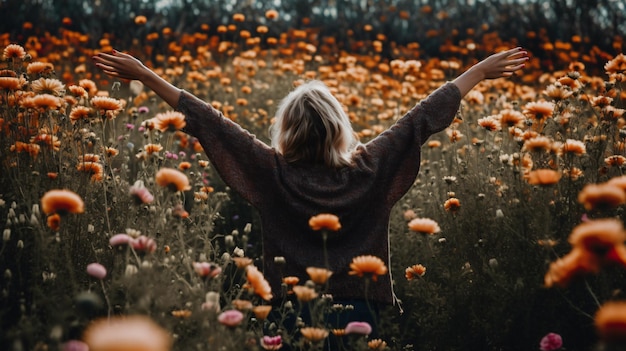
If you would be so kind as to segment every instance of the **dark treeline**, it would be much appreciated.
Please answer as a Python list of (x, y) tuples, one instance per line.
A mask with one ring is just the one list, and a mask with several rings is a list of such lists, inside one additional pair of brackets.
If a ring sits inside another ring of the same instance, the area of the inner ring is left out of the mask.
[[(177, 32), (198, 31), (201, 24), (208, 24), (213, 32), (218, 25), (232, 23), (232, 13), (246, 14), (246, 25), (268, 24), (272, 35), (294, 28), (319, 27), (322, 35), (334, 36), (340, 44), (350, 30), (358, 40), (381, 33), (395, 43), (419, 42), (426, 54), (435, 54), (445, 40), (463, 40), (470, 30), (473, 36), (486, 32), (497, 32), (500, 38), (507, 39), (515, 38), (520, 44), (532, 49), (534, 45), (560, 40), (568, 42), (575, 36), (582, 38), (581, 50), (588, 51), (593, 45), (609, 53), (619, 53), (623, 47), (614, 45), (618, 33), (626, 33), (626, 9), (623, 1), (607, 0), (386, 0), (279, 0), (275, 1), (205, 0), (201, 1), (183, 0), (159, 1), (133, 0), (102, 0), (96, 1), (74, 0), (0, 0), (0, 32), (9, 33), (19, 41), (24, 22), (32, 22), (38, 31), (55, 32), (62, 24), (63, 18), (71, 18), (70, 29), (90, 34), (95, 43), (105, 33), (116, 38), (130, 40), (167, 25)], [(136, 15), (145, 15), (150, 21), (140, 31), (132, 22)], [(280, 12), (280, 20), (268, 21), (263, 15), (269, 8)], [(365, 23), (375, 28), (370, 33), (363, 30)]]

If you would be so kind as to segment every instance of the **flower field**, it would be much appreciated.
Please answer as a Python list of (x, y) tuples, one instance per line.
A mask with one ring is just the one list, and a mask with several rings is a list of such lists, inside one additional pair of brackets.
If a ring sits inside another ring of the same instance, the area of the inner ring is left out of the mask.
[[(260, 269), (260, 225), (254, 209), (224, 184), (196, 140), (183, 132), (185, 116), (173, 110), (138, 81), (117, 81), (105, 75), (90, 62), (93, 54), (114, 49), (134, 55), (168, 81), (202, 99), (267, 143), (276, 104), (295, 86), (309, 79), (321, 79), (344, 106), (362, 143), (374, 138), (431, 92), (492, 52), (517, 46), (519, 41), (488, 32), (440, 45), (438, 56), (426, 56), (420, 42), (397, 43), (366, 24), (367, 38), (344, 43), (320, 34), (320, 28), (308, 26), (275, 34), (267, 27), (282, 20), (279, 13), (268, 9), (259, 23), (241, 13), (233, 13), (225, 23), (200, 26), (197, 31), (178, 31), (164, 25), (133, 39), (79, 32), (60, 25), (58, 31), (22, 36), (0, 33), (0, 192), (1, 350), (321, 350), (329, 338), (342, 350), (587, 350), (624, 346), (626, 335), (626, 252), (623, 213), (626, 202), (626, 61), (623, 38), (614, 36), (611, 51), (582, 45), (584, 38), (536, 44), (526, 68), (510, 78), (483, 81), (464, 98), (453, 124), (424, 144), (421, 171), (413, 186), (394, 209), (390, 226), (392, 263), (370, 256), (353, 257), (350, 270), (367, 284), (377, 284), (376, 277), (391, 271), (400, 305), (382, 308), (376, 336), (367, 322), (357, 321), (331, 328), (323, 316), (352, 308), (334, 303), (323, 287), (332, 272), (318, 267), (308, 268), (309, 282), (284, 276), (283, 289), (295, 298), (279, 305), (269, 304), (273, 294)], [(313, 230), (338, 230), (342, 218), (322, 213), (308, 222)], [(137, 15), (128, 26), (141, 33), (149, 18)], [(37, 23), (25, 22), (22, 31), (31, 30)], [(280, 324), (294, 318), (294, 329)], [(297, 320), (306, 308), (311, 318)]]

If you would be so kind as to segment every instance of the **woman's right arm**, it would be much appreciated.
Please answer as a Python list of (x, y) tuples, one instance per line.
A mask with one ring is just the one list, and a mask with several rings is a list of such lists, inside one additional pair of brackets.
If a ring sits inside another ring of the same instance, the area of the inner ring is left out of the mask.
[(153, 91), (175, 110), (178, 106), (181, 90), (159, 76), (147, 67), (140, 61), (136, 58), (130, 55), (113, 50), (111, 54), (103, 53), (99, 53), (93, 57), (96, 67), (100, 68), (103, 72), (112, 77), (131, 80), (138, 80)]

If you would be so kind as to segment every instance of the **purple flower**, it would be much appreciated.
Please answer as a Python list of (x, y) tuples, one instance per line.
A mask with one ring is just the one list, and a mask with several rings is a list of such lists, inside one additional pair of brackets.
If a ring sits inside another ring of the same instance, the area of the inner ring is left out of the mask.
[(559, 334), (553, 333), (549, 333), (543, 337), (540, 342), (540, 350), (543, 351), (551, 351), (560, 349), (562, 346), (562, 338)]
[(345, 330), (344, 328), (346, 334), (353, 334), (368, 335), (372, 332), (372, 328), (370, 324), (366, 322), (358, 322), (354, 321), (356, 322), (349, 322), (345, 328)]
[(130, 123), (128, 123), (124, 126), (129, 130), (133, 130), (135, 127), (135, 125)]
[(149, 108), (146, 106), (140, 106), (138, 109), (138, 113), (144, 114), (142, 113), (147, 113), (149, 112)]

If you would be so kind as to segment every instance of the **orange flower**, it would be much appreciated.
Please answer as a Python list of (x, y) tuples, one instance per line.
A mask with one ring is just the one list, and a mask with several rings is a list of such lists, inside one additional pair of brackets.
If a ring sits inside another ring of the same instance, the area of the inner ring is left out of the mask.
[(140, 15), (138, 16), (136, 16), (134, 20), (135, 24), (139, 25), (143, 25), (147, 23), (147, 19), (146, 16)]
[(21, 89), (22, 87), (26, 82), (24, 79), (13, 77), (0, 77), (0, 89), (7, 90), (12, 90), (12, 91)]
[(551, 263), (547, 272), (544, 278), (544, 285), (549, 288), (554, 286), (565, 287), (576, 277), (584, 274), (597, 272), (599, 269), (599, 264), (595, 255), (579, 247), (576, 247), (566, 255), (556, 261)]
[(31, 82), (30, 86), (32, 91), (38, 94), (50, 94), (56, 96), (62, 96), (65, 92), (65, 88), (64, 84), (60, 81), (56, 79), (42, 78)]
[(456, 213), (460, 208), (461, 207), (460, 200), (457, 198), (452, 197), (452, 198), (447, 199), (444, 203), (444, 209), (449, 212), (454, 213)]
[(610, 75), (611, 74), (622, 73), (626, 73), (626, 56), (622, 53), (621, 53), (611, 60), (607, 62), (604, 66), (605, 71)]
[(23, 59), (26, 57), (26, 53), (25, 49), (21, 46), (16, 44), (11, 44), (7, 46), (6, 46), (3, 52), (5, 61), (6, 60), (11, 59)]
[(614, 183), (606, 182), (608, 183), (590, 184), (586, 184), (578, 195), (578, 202), (584, 205), (587, 210), (607, 208), (611, 208), (626, 203), (626, 192)]
[(626, 302), (622, 301), (608, 301), (601, 306), (596, 313), (594, 319), (594, 323), (597, 331), (601, 339), (610, 342), (616, 342), (622, 344), (626, 342)]
[(525, 141), (523, 146), (522, 151), (536, 152), (547, 151), (551, 150), (552, 145), (552, 141), (550, 138), (540, 135), (531, 138)]
[(252, 264), (253, 260), (251, 258), (245, 257), (234, 257), (232, 258), (235, 263), (235, 264), (239, 269), (243, 269)]
[(432, 140), (428, 142), (427, 145), (430, 148), (437, 148), (441, 146), (441, 142), (437, 140)]
[(102, 164), (95, 162), (87, 161), (89, 162), (80, 162), (77, 166), (77, 170), (88, 173), (92, 173), (91, 180), (95, 182), (98, 181), (102, 181), (104, 177), (104, 168)]
[(533, 118), (537, 120), (542, 120), (542, 119), (551, 117), (555, 106), (554, 103), (546, 101), (539, 101), (535, 102), (530, 102), (526, 104), (523, 108), (523, 113), (527, 116)]
[(52, 214), (47, 217), (47, 226), (54, 231), (58, 231), (60, 229), (61, 219), (60, 215), (56, 213)]
[(607, 157), (604, 159), (604, 163), (608, 166), (613, 167), (619, 167), (625, 164), (626, 164), (626, 157), (625, 157), (621, 155), (614, 155)]
[(523, 128), (525, 119), (524, 115), (519, 111), (508, 109), (504, 109), (499, 114), (499, 118), (501, 126), (512, 127)]
[(412, 280), (416, 278), (424, 276), (426, 272), (426, 267), (420, 264), (417, 264), (406, 268), (405, 272), (405, 276), (407, 280)]
[(322, 230), (326, 230), (337, 231), (341, 229), (341, 225), (338, 217), (332, 214), (326, 214), (322, 213), (324, 214), (319, 214), (310, 218), (309, 223), (310, 229), (317, 231)]
[(275, 9), (270, 9), (265, 12), (265, 17), (271, 20), (278, 18), (278, 11), (274, 10)]
[(150, 154), (157, 153), (163, 150), (163, 147), (159, 144), (155, 144), (149, 143), (144, 146), (144, 151), (148, 154)]
[(15, 144), (10, 147), (10, 151), (14, 151), (19, 153), (24, 152), (28, 152), (31, 157), (36, 158), (36, 157), (39, 153), (41, 149), (40, 145), (30, 143), (30, 144), (18, 141)]
[(104, 147), (104, 152), (107, 157), (113, 157), (118, 155), (119, 154), (119, 150), (116, 149), (111, 147)]
[(300, 279), (298, 277), (292, 276), (287, 276), (282, 279), (282, 281), (285, 285), (292, 286), (298, 284)]
[(260, 271), (253, 265), (249, 265), (246, 269), (246, 275), (248, 283), (250, 284), (255, 294), (259, 295), (262, 298), (267, 301), (271, 300), (273, 296), (271, 291), (271, 287)]
[(40, 94), (35, 96), (30, 100), (33, 106), (43, 109), (58, 109), (61, 107), (63, 100), (53, 95), (49, 94)]
[(300, 333), (301, 333), (303, 337), (312, 342), (318, 342), (323, 340), (328, 336), (329, 332), (328, 330), (320, 328), (310, 327), (304, 327), (300, 329)]
[(245, 21), (245, 15), (240, 13), (237, 13), (233, 15), (233, 20), (237, 22), (241, 22)]
[(561, 177), (561, 173), (557, 171), (549, 169), (538, 169), (531, 171), (526, 175), (526, 179), (529, 184), (534, 185), (552, 185), (558, 183)]
[(271, 311), (273, 306), (269, 305), (260, 305), (259, 306), (255, 306), (252, 310), (254, 314), (257, 319), (262, 321), (266, 319)]
[(94, 96), (98, 91), (98, 89), (95, 82), (91, 80), (87, 79), (81, 79), (78, 84), (81, 87), (86, 90), (89, 95), (90, 96)]
[(33, 62), (28, 64), (26, 70), (28, 75), (31, 76), (42, 75), (47, 74), (53, 71), (54, 67), (51, 63), (47, 62)]
[(572, 139), (568, 139), (562, 144), (561, 148), (561, 152), (564, 154), (582, 155), (586, 153), (586, 148), (585, 144), (581, 141)]
[(182, 310), (175, 310), (171, 311), (171, 315), (177, 318), (188, 318), (192, 315), (192, 311), (184, 309)]
[(191, 169), (191, 163), (187, 162), (188, 161), (184, 161), (180, 163), (179, 162), (178, 169), (182, 171), (189, 169), (190, 167)]
[(387, 346), (387, 343), (381, 339), (371, 339), (373, 340), (369, 340), (367, 344), (369, 349), (372, 350), (386, 350)]
[(61, 214), (70, 213), (80, 213), (84, 212), (84, 204), (82, 198), (77, 194), (69, 190), (55, 189), (57, 190), (50, 190), (43, 195), (41, 199), (41, 209), (46, 214), (50, 214), (57, 213)]
[(312, 267), (308, 267), (307, 266), (306, 271), (312, 281), (317, 284), (322, 285), (326, 283), (333, 273), (333, 272), (329, 270), (324, 268)]
[(386, 274), (388, 270), (384, 262), (379, 258), (375, 256), (369, 255), (362, 255), (354, 258), (350, 264), (351, 271), (348, 273), (351, 275), (356, 275), (362, 278), (364, 274), (372, 274), (372, 280), (377, 281), (377, 276)]
[(488, 116), (477, 120), (478, 124), (483, 128), (489, 131), (497, 131), (501, 129), (501, 127), (499, 119), (495, 116)]
[(156, 184), (163, 187), (167, 187), (173, 191), (183, 191), (191, 189), (187, 176), (183, 173), (175, 169), (169, 168), (161, 168), (157, 173), (155, 177)]
[(119, 316), (99, 319), (89, 324), (83, 335), (84, 342), (88, 344), (90, 351), (109, 351), (113, 350), (122, 351), (128, 351), (132, 350), (141, 351), (169, 351), (172, 344), (172, 340), (169, 332), (165, 330), (148, 317), (136, 315), (137, 316)]
[(573, 92), (559, 84), (560, 85), (551, 84), (553, 85), (549, 85), (543, 93), (547, 96), (551, 98), (556, 101), (559, 101), (564, 100), (572, 96)]
[(103, 117), (105, 116), (110, 119), (115, 117), (123, 108), (124, 104), (123, 101), (114, 98), (103, 96), (96, 96), (91, 99), (91, 103), (94, 108), (98, 109)]
[(441, 230), (437, 222), (431, 219), (427, 218), (413, 218), (408, 224), (409, 229), (412, 231), (427, 234), (432, 234), (439, 233)]
[(176, 111), (168, 111), (161, 113), (157, 114), (152, 120), (154, 124), (154, 127), (162, 132), (179, 130), (185, 127), (186, 123), (184, 114)]
[(251, 310), (253, 307), (252, 301), (239, 299), (235, 299), (231, 301), (234, 308), (240, 311), (244, 311)]
[(313, 300), (319, 296), (319, 294), (313, 288), (306, 286), (301, 285), (297, 285), (292, 287), (292, 289), (296, 296), (299, 301), (304, 302), (309, 302)]
[(580, 247), (596, 254), (605, 254), (609, 248), (618, 245), (622, 245), (626, 239), (626, 235), (621, 220), (609, 218), (593, 220), (581, 223), (573, 229), (568, 239), (571, 245), (576, 247)]
[(77, 106), (73, 108), (72, 109), (69, 115), (70, 120), (72, 124), (73, 124), (80, 120), (84, 119), (88, 119), (89, 117), (93, 112), (91, 108), (84, 106)]

